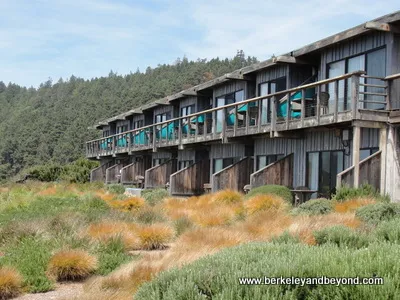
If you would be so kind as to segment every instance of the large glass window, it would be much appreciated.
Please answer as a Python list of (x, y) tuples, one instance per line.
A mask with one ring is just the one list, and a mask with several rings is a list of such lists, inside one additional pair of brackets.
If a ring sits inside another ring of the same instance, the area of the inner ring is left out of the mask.
[[(356, 56), (328, 64), (327, 68), (328, 72), (328, 78), (336, 77), (348, 73), (361, 70), (366, 72), (368, 76), (384, 78), (386, 75), (386, 48), (375, 50)], [(344, 80), (339, 81), (339, 111), (350, 110), (351, 108), (351, 79), (347, 79), (345, 84)], [(359, 99), (374, 102), (384, 102), (385, 98), (378, 95), (368, 95), (360, 94)], [(328, 84), (328, 91), (330, 95), (329, 106), (329, 112), (334, 113), (334, 83)], [(366, 102), (360, 104), (360, 108), (377, 109), (383, 109), (385, 104)], [(382, 81), (375, 78), (361, 78), (359, 83), (364, 84), (382, 85)], [(377, 87), (368, 87), (360, 86), (360, 91), (363, 91), (375, 93), (384, 93), (384, 89)]]
[[(216, 98), (216, 107), (219, 107), (230, 104), (243, 101), (244, 99), (244, 90), (240, 90), (233, 93), (230, 93)], [(218, 133), (222, 131), (224, 119), (225, 120), (227, 121), (227, 125), (233, 125), (235, 121), (233, 116), (231, 114), (232, 108), (229, 108), (224, 111), (225, 110), (218, 110), (216, 113), (216, 121), (215, 126), (217, 134)]]
[(257, 156), (257, 170), (259, 170), (276, 161), (284, 157), (284, 155), (283, 154), (279, 154), (277, 155), (261, 155)]
[[(286, 77), (282, 77), (277, 79), (259, 84), (259, 96), (263, 96), (285, 90), (287, 89), (286, 84)], [(271, 102), (270, 104), (271, 99), (263, 99), (262, 102), (262, 107), (261, 124), (267, 124), (270, 122), (271, 118), (271, 114), (270, 110), (271, 106)], [(285, 95), (279, 95), (276, 100), (280, 100)]]
[(314, 194), (313, 197), (330, 197), (331, 194), (335, 192), (336, 182), (336, 178), (337, 174), (343, 171), (344, 165), (344, 155), (343, 151), (324, 151), (320, 152), (312, 152), (308, 153), (307, 158), (307, 186), (312, 190), (318, 190), (318, 195)]

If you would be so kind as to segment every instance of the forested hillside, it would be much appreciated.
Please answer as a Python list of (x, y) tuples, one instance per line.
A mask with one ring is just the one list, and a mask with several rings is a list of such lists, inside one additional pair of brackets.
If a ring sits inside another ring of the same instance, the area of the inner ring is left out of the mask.
[(22, 87), (12, 83), (8, 85), (0, 80), (0, 180), (17, 173), (27, 167), (51, 162), (63, 164), (84, 156), (84, 142), (100, 135), (98, 131), (86, 129), (98, 121), (128, 110), (144, 103), (166, 96), (247, 65), (257, 61), (253, 56), (245, 59), (242, 51), (232, 59), (220, 59), (189, 61), (185, 58), (179, 59), (172, 65), (160, 65), (155, 68), (147, 68), (144, 73), (139, 71), (126, 75), (119, 75), (112, 72), (106, 77), (97, 78), (86, 80), (73, 76), (66, 81), (60, 79), (56, 84), (50, 80), (40, 85), (38, 89)]

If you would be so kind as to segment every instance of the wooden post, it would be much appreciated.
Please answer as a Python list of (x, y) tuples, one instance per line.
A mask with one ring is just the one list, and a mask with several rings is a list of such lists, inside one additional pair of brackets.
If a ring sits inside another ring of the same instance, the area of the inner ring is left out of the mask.
[(320, 102), (320, 86), (318, 86), (316, 87), (317, 97), (317, 103), (316, 108), (317, 106), (316, 113), (317, 123), (319, 126), (320, 122), (320, 111), (321, 107)]
[(238, 107), (239, 106), (235, 105), (234, 112), (235, 116), (234, 129), (234, 136), (236, 136), (238, 124)]
[(132, 132), (129, 132), (128, 135), (128, 140), (127, 138), (128, 144), (128, 154), (131, 153), (133, 139), (133, 135)]
[(385, 127), (380, 129), (379, 148), (381, 152), (381, 156), (380, 181), (380, 192), (383, 196), (384, 195), (386, 191), (386, 163), (387, 143), (387, 128)]
[(153, 146), (153, 152), (156, 152), (156, 127), (157, 126), (153, 125), (153, 142), (152, 140)]
[(290, 94), (291, 96), (290, 92), (288, 93), (287, 94), (287, 99), (286, 116), (286, 130), (290, 129), (289, 128), (289, 122), (291, 114), (291, 109)]
[(358, 118), (358, 114), (359, 104), (358, 106), (359, 100), (359, 75), (352, 75), (351, 77), (351, 81), (352, 99), (352, 111), (353, 119), (357, 119)]
[(273, 96), (271, 100), (271, 125), (270, 136), (273, 137), (275, 136), (276, 126), (276, 96)]
[(206, 140), (207, 132), (207, 116), (208, 115), (204, 114), (204, 121), (203, 130), (204, 140)]
[[(182, 121), (182, 119), (179, 119), (178, 135), (178, 141), (180, 148), (182, 145), (182, 124), (183, 126)], [(188, 130), (190, 130), (189, 124), (188, 126)]]
[(354, 188), (358, 188), (359, 186), (359, 169), (360, 153), (361, 133), (361, 127), (357, 126), (356, 126), (354, 127), (353, 128), (353, 144), (352, 155), (354, 170), (353, 174), (354, 180)]
[(249, 114), (250, 107), (250, 103), (251, 102), (247, 103), (247, 107), (245, 120), (246, 124), (245, 123), (246, 129), (245, 128), (246, 135), (247, 135), (249, 131), (250, 119), (249, 120), (250, 115)]
[(386, 99), (386, 110), (390, 110), (391, 108), (391, 101), (390, 97), (391, 93), (391, 81), (389, 80), (387, 80), (386, 93), (387, 94)]
[(226, 119), (226, 112), (225, 110), (227, 109), (222, 109), (222, 117), (223, 115), (222, 120), (222, 134), (221, 132), (222, 143), (225, 143), (226, 142), (225, 137), (227, 124)]
[(301, 107), (301, 127), (304, 127), (305, 109), (305, 93), (306, 93), (305, 89), (302, 89)]
[(258, 103), (258, 114), (257, 118), (258, 122), (258, 130), (259, 134), (261, 132), (261, 128), (262, 114), (262, 101), (264, 100), (259, 100)]
[(336, 123), (338, 120), (338, 116), (339, 98), (339, 86), (338, 81), (335, 81), (334, 84), (334, 122)]

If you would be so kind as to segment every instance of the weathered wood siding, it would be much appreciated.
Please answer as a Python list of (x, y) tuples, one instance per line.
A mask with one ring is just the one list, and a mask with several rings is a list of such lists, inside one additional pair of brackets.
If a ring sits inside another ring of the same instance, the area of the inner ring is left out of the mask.
[(179, 101), (179, 114), (181, 110), (181, 108), (188, 106), (195, 105), (195, 111), (197, 108), (197, 97), (195, 96), (187, 96), (189, 97), (182, 98), (176, 101)]
[(260, 83), (262, 83), (277, 79), (288, 75), (288, 70), (287, 65), (282, 64), (284, 65), (278, 65), (261, 71), (257, 73), (256, 79), (257, 89), (257, 96), (259, 96), (259, 91), (258, 87)]
[(106, 171), (113, 163), (110, 161), (106, 162), (102, 162), (102, 164), (98, 167), (92, 170), (91, 169), (90, 178), (90, 182), (100, 181), (104, 183), (106, 179)]
[(181, 170), (175, 173), (171, 174), (170, 179), (170, 193), (173, 195), (199, 195), (204, 192), (203, 185), (209, 182), (210, 165), (209, 160), (205, 159), (197, 162), (188, 167)]
[(106, 184), (118, 183), (118, 177), (116, 177), (120, 175), (120, 172), (118, 172), (122, 169), (123, 165), (121, 164), (116, 164), (106, 169)]
[[(335, 130), (323, 130), (307, 131), (304, 135), (297, 138), (290, 139), (286, 138), (268, 138), (270, 137), (260, 138), (255, 140), (255, 158), (259, 155), (278, 155), (282, 154), (287, 155), (293, 153), (294, 157), (293, 169), (294, 175), (293, 182), (293, 186), (306, 186), (306, 166), (307, 152), (320, 151), (345, 150), (344, 149), (340, 135), (335, 135)], [(361, 139), (361, 148), (371, 148), (379, 146), (379, 134), (378, 129), (372, 129), (362, 128)], [(344, 156), (344, 169), (350, 167), (352, 160), (351, 148), (346, 151), (351, 153)]]
[(250, 179), (251, 188), (269, 184), (280, 185), (286, 186), (292, 188), (293, 186), (293, 167), (294, 155), (290, 154), (283, 158), (251, 174)]
[(158, 152), (154, 152), (152, 153), (152, 157), (153, 161), (155, 159), (171, 159), (172, 157), (172, 156), (171, 152), (161, 151), (156, 151)]
[(144, 156), (142, 157), (134, 158), (132, 163), (126, 166), (122, 169), (121, 176), (121, 183), (126, 184), (131, 184), (136, 182), (136, 177), (139, 176), (145, 176), (145, 171), (150, 168), (151, 168), (151, 156)]
[(327, 78), (327, 64), (350, 57), (358, 55), (371, 50), (385, 46), (387, 44), (389, 35), (388, 33), (376, 31), (373, 31), (369, 33), (349, 40), (344, 42), (338, 43), (332, 46), (328, 47), (321, 52), (321, 57), (320, 74), (319, 79), (323, 79)]
[(246, 86), (246, 81), (234, 80), (231, 81), (223, 84), (222, 84), (214, 88), (213, 93), (213, 97), (215, 102), (215, 98), (221, 96), (231, 93), (241, 90), (245, 90), (245, 95), (247, 94), (246, 91), (247, 91)]
[[(400, 34), (393, 34), (390, 36), (392, 44), (392, 47), (387, 47), (387, 73), (388, 75), (400, 73), (400, 55), (399, 57), (400, 49)], [(391, 108), (398, 109), (400, 108), (400, 79), (396, 79), (391, 83), (390, 88), (390, 98)]]
[(238, 162), (212, 175), (211, 185), (212, 187), (212, 192), (224, 189), (230, 189), (234, 190), (243, 191), (244, 186), (250, 183), (250, 176), (253, 172), (253, 157), (247, 157), (242, 159)]
[(196, 152), (194, 149), (186, 149), (182, 150), (179, 150), (178, 152), (177, 159), (178, 157), (178, 162), (183, 161), (191, 160), (195, 161), (196, 155), (195, 156)]
[(382, 163), (386, 163), (386, 178), (385, 191), (390, 197), (392, 201), (396, 202), (400, 202), (400, 127), (389, 126), (388, 133), (386, 160), (386, 161)]
[(161, 105), (156, 107), (155, 107), (153, 111), (153, 121), (155, 124), (156, 120), (156, 115), (167, 113), (171, 114), (169, 116), (171, 119), (173, 116), (173, 107), (169, 105)]
[(177, 164), (176, 159), (170, 159), (164, 163), (151, 168), (145, 171), (145, 188), (163, 188), (169, 182), (171, 174), (176, 172), (177, 166)]

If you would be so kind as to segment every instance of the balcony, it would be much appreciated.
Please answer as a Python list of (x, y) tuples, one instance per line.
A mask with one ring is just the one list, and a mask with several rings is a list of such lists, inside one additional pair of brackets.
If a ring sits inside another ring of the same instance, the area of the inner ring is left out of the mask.
[(229, 139), (248, 135), (268, 134), (272, 137), (280, 136), (281, 132), (320, 126), (330, 126), (337, 123), (350, 122), (356, 120), (388, 122), (389, 98), (387, 94), (389, 81), (400, 76), (394, 75), (384, 78), (372, 78), (380, 80), (381, 84), (366, 84), (366, 79), (371, 78), (362, 71), (358, 71), (271, 94), (250, 99), (236, 103), (210, 109), (186, 116), (173, 119), (110, 136), (90, 141), (86, 145), (86, 154), (88, 158), (98, 158), (106, 156), (115, 156), (119, 154), (130, 154), (136, 151), (152, 149), (154, 152), (158, 148), (175, 146), (182, 147), (186, 144), (221, 140), (226, 143)]

